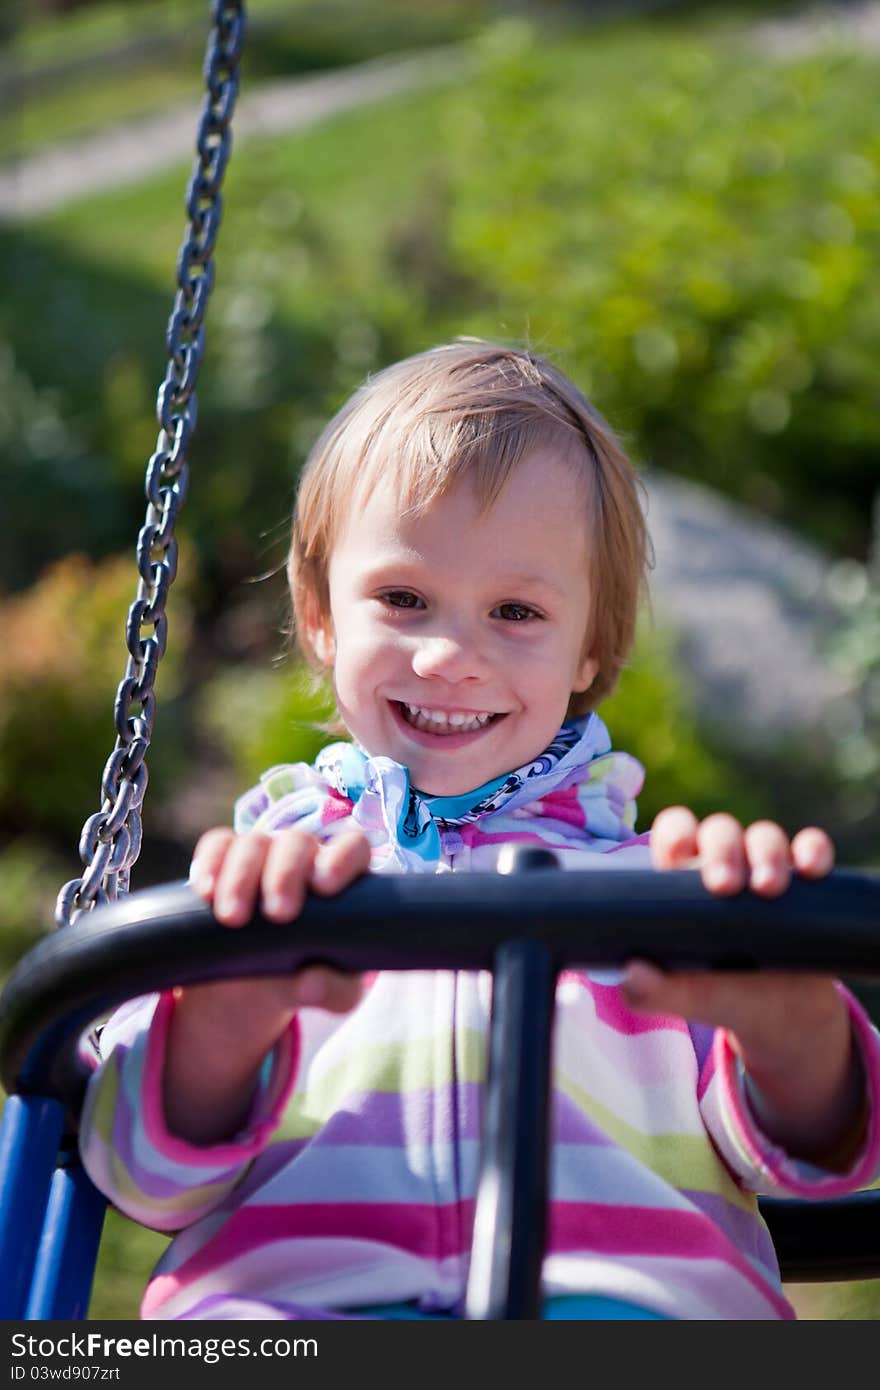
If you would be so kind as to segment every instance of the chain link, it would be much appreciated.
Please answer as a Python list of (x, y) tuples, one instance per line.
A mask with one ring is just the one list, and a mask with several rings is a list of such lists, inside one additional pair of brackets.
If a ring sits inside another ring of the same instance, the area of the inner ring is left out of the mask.
[(128, 891), (130, 872), (140, 853), (142, 837), (141, 808), (148, 780), (146, 757), (153, 731), (156, 706), (154, 684), (167, 639), (166, 599), (176, 574), (178, 551), (173, 530), (188, 488), (187, 450), (198, 420), (195, 387), (204, 352), (204, 319), (214, 279), (213, 253), (222, 216), (221, 185), (231, 149), (230, 123), (238, 90), (238, 67), (244, 38), (245, 0), (213, 0), (211, 25), (203, 69), (206, 89), (196, 139), (197, 155), (186, 191), (187, 225), (177, 261), (177, 291), (166, 330), (167, 368), (157, 395), (158, 439), (146, 469), (145, 490), (148, 506), (135, 551), (140, 582), (125, 625), (129, 658), (113, 704), (117, 742), (104, 768), (101, 783), (102, 809), (85, 820), (78, 846), (84, 874), (64, 884), (57, 897), (55, 919), (58, 926), (71, 925), (79, 915)]

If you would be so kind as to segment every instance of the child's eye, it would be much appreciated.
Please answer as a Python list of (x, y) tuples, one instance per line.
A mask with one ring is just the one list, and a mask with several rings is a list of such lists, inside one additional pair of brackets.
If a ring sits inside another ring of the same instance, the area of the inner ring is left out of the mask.
[(540, 616), (536, 610), (527, 605), (518, 603), (503, 603), (496, 608), (495, 613), (505, 621), (520, 622)]
[(386, 591), (381, 597), (383, 601), (393, 608), (406, 609), (413, 609), (424, 606), (420, 597), (411, 591), (403, 590)]

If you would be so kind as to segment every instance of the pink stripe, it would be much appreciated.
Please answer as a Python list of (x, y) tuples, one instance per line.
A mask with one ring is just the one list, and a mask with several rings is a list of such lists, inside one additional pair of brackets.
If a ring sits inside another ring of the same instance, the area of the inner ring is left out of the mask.
[[(463, 843), (472, 848), (487, 845), (512, 841), (544, 845), (561, 849), (583, 849), (583, 843), (572, 840), (565, 842), (561, 828), (555, 837), (545, 821), (544, 833), (540, 833), (536, 830), (520, 831), (507, 830), (494, 832), (484, 830), (476, 823), (469, 823), (458, 828), (458, 832)], [(649, 832), (599, 852), (603, 854), (612, 854), (618, 851), (649, 843)], [(560, 815), (557, 819), (562, 822), (568, 821), (568, 817)], [(585, 828), (579, 824), (578, 828)]]
[[(474, 1202), (465, 1200), (440, 1207), (422, 1204), (342, 1203), (253, 1207), (235, 1214), (213, 1240), (174, 1272), (155, 1277), (143, 1302), (145, 1315), (191, 1284), (261, 1247), (280, 1240), (301, 1238), (362, 1240), (402, 1249), (420, 1258), (441, 1260), (467, 1252), (471, 1242)], [(662, 1209), (557, 1201), (550, 1210), (548, 1254), (590, 1253), (613, 1258), (646, 1257), (716, 1260), (731, 1267), (784, 1318), (792, 1316), (789, 1305), (750, 1265), (704, 1215), (677, 1209)]]
[(492, 844), (512, 841), (544, 845), (548, 843), (547, 838), (532, 831), (515, 832), (505, 831), (494, 833), (482, 830), (476, 823), (469, 823), (458, 828), (461, 839), (464, 844), (471, 848)]
[(650, 845), (650, 831), (641, 833), (641, 834), (614, 846), (605, 852), (611, 854), (639, 845)]
[(277, 1126), (293, 1087), (300, 1054), (300, 1032), (298, 1020), (295, 1015), (289, 1028), (289, 1059), (286, 1077), (282, 1085), (273, 1084), (274, 1095), (267, 1115), (253, 1126), (252, 1138), (246, 1142), (196, 1146), (170, 1133), (166, 1127), (162, 1097), (162, 1076), (165, 1064), (168, 1033), (175, 1004), (174, 993), (169, 989), (160, 995), (147, 1040), (141, 1101), (143, 1106), (144, 1129), (150, 1143), (164, 1156), (183, 1165), (207, 1166), (214, 1164), (227, 1167), (237, 1165), (262, 1151)]
[(697, 1098), (700, 1103), (706, 1094), (715, 1076), (716, 1071), (715, 1042), (713, 1038), (713, 1046), (706, 1058), (698, 1081)]
[(536, 807), (540, 807), (542, 814), (566, 822), (579, 828), (585, 828), (587, 824), (584, 808), (578, 798), (579, 784), (573, 784), (572, 786), (552, 792), (535, 803)]
[(773, 1290), (724, 1235), (704, 1215), (677, 1209), (615, 1206), (611, 1211), (607, 1205), (575, 1202), (555, 1202), (551, 1207), (549, 1220), (550, 1250), (554, 1253), (574, 1253), (585, 1251), (616, 1257), (645, 1256), (719, 1260), (731, 1266), (775, 1307), (781, 1317), (791, 1317), (791, 1311), (787, 1301)]
[(598, 1020), (621, 1034), (630, 1035), (659, 1031), (688, 1032), (686, 1021), (674, 1015), (638, 1014), (628, 1008), (617, 985), (605, 985), (589, 979), (583, 972), (580, 977), (592, 995)]
[(405, 1250), (423, 1258), (443, 1259), (452, 1254), (458, 1255), (469, 1248), (473, 1223), (474, 1199), (444, 1205), (385, 1203), (326, 1203), (267, 1205), (246, 1208), (233, 1214), (215, 1237), (172, 1273), (154, 1278), (149, 1289), (150, 1302), (155, 1302), (154, 1289), (162, 1283), (159, 1301), (163, 1301), (181, 1288), (261, 1246), (280, 1240), (302, 1238), (340, 1238), (361, 1240)]
[(340, 819), (344, 819), (352, 815), (353, 803), (349, 800), (340, 796), (332, 789), (329, 797), (321, 806), (321, 824), (325, 825)]
[(862, 1007), (841, 983), (837, 982), (837, 988), (848, 1007), (855, 1040), (865, 1069), (869, 1103), (868, 1131), (864, 1148), (858, 1160), (847, 1173), (804, 1178), (799, 1175), (797, 1164), (761, 1133), (746, 1106), (739, 1082), (736, 1054), (725, 1031), (717, 1030), (713, 1051), (723, 1101), (733, 1118), (739, 1138), (753, 1166), (769, 1173), (773, 1181), (783, 1185), (789, 1195), (824, 1198), (845, 1195), (873, 1181), (880, 1161), (880, 1058), (872, 1025)]

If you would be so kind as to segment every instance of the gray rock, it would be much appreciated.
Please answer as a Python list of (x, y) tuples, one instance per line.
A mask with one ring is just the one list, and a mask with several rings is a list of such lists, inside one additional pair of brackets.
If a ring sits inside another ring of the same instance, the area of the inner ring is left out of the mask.
[(844, 48), (875, 52), (880, 46), (880, 3), (876, 0), (826, 0), (826, 2), (808, 5), (793, 13), (758, 22), (752, 29), (752, 41), (761, 53), (784, 60), (801, 58), (823, 48)]
[(642, 474), (648, 493), (648, 522), (656, 554), (651, 583), (651, 604), (655, 623), (672, 631), (683, 667), (693, 678), (692, 693), (697, 714), (723, 725), (737, 743), (757, 751), (778, 742), (781, 735), (823, 735), (832, 705), (848, 692), (846, 677), (831, 664), (826, 648), (836, 611), (828, 595), (829, 558), (780, 525), (727, 500), (707, 488), (651, 469)]

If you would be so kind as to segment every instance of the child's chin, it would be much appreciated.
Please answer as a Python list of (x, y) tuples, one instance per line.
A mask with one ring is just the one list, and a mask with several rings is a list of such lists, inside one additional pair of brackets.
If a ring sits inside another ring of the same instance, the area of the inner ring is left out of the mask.
[(420, 769), (410, 766), (410, 776), (412, 784), (422, 795), (448, 797), (464, 795), (490, 780), (494, 774), (490, 771), (484, 774), (474, 762), (463, 771), (447, 772), (425, 769), (423, 776), (419, 776)]

